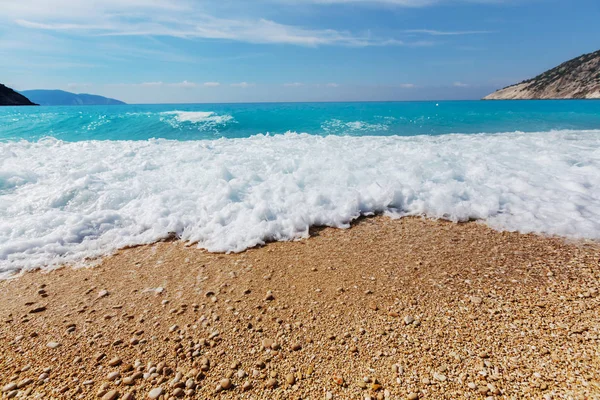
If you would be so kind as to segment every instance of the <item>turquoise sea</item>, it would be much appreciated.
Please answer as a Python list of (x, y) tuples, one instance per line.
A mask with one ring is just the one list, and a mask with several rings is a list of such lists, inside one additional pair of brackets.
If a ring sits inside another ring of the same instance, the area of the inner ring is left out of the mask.
[(141, 140), (155, 138), (190, 140), (225, 138), (243, 138), (258, 134), (278, 134), (293, 132), (319, 135), (382, 136), (440, 135), (450, 133), (468, 133), (533, 132), (570, 129), (579, 130), (600, 128), (600, 101), (472, 101), (349, 103), (301, 103), (154, 105), (44, 107), (6, 107), (0, 109), (0, 140), (35, 140), (48, 136), (67, 141), (94, 140)]
[(600, 101), (459, 101), (449, 102), (233, 104), (147, 105), (64, 107), (0, 107), (0, 277), (33, 268), (50, 268), (64, 264), (85, 265), (91, 259), (108, 255), (123, 247), (154, 242), (172, 235), (210, 251), (237, 252), (274, 240), (298, 240), (308, 237), (310, 226), (349, 227), (354, 218), (382, 213), (396, 219), (408, 215), (459, 221), (477, 220), (495, 229), (600, 240)]

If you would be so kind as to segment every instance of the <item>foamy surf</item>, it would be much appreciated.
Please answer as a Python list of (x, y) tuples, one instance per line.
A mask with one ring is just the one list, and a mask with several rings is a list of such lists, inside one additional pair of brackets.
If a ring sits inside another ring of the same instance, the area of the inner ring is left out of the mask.
[(477, 219), (496, 229), (600, 239), (600, 131), (556, 131), (552, 132), (399, 137), (324, 137), (290, 133), (283, 135), (207, 141), (98, 141), (64, 142), (53, 139), (0, 143), (0, 270), (4, 275), (24, 269), (83, 263), (84, 259), (107, 255), (122, 247), (155, 242), (175, 231), (178, 236), (212, 252), (236, 252), (274, 240), (290, 240), (308, 237), (309, 226), (318, 225), (345, 228), (358, 216), (385, 213), (395, 216), (420, 215), (457, 221)]

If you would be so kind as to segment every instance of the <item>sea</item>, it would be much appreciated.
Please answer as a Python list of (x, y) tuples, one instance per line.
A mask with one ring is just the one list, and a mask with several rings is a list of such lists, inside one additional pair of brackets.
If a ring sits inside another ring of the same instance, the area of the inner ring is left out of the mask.
[(237, 252), (272, 241), (307, 239), (311, 225), (346, 228), (359, 217), (383, 214), (395, 218), (418, 216), (456, 221), (476, 220), (495, 229), (600, 240), (600, 101), (484, 101), (210, 104), (35, 107), (0, 107), (0, 277), (7, 277), (31, 269), (85, 264), (127, 246), (146, 244), (174, 236), (213, 252)]

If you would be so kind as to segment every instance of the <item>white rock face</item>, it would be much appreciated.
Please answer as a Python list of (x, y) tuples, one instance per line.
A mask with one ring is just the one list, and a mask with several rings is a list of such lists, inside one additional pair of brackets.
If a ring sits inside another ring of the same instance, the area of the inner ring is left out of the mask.
[(489, 95), (483, 99), (488, 100), (531, 99), (600, 99), (600, 49), (599, 51), (581, 56), (566, 62), (530, 80), (507, 87)]

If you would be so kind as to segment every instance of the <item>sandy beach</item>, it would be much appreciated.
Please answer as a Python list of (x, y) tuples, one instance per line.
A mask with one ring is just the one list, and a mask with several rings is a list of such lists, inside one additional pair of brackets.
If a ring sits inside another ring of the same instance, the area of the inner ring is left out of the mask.
[(213, 254), (174, 240), (122, 250), (92, 268), (64, 268), (47, 273), (34, 271), (0, 283), (0, 381), (3, 398), (84, 399), (209, 398), (292, 399), (600, 399), (600, 247), (596, 243), (494, 231), (480, 223), (459, 224), (415, 218), (396, 220), (377, 217), (359, 220), (350, 230), (314, 229), (310, 239), (294, 242), (276, 242), (238, 254)]

